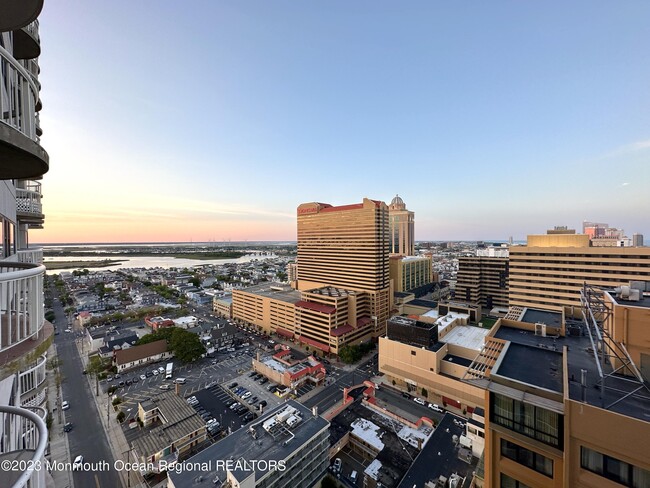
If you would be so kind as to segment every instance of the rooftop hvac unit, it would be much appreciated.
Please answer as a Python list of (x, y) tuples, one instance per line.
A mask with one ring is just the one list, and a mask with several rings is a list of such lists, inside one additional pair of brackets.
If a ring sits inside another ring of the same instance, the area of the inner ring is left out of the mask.
[(535, 326), (535, 335), (538, 336), (546, 337), (546, 324), (542, 323), (536, 323)]

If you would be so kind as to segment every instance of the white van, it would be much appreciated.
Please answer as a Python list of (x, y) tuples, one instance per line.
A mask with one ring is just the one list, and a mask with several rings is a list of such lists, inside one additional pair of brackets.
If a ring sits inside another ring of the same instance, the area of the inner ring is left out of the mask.
[(186, 379), (184, 378), (176, 378), (174, 381), (174, 383), (179, 384), (184, 384), (186, 383)]

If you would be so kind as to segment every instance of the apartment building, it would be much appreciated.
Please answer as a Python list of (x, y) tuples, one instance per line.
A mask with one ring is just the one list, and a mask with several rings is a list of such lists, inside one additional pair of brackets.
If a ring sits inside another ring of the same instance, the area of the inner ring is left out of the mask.
[[(647, 455), (650, 436), (650, 392), (647, 381), (630, 359), (640, 359), (648, 353), (648, 299), (632, 302), (602, 291), (594, 291), (598, 296), (594, 299), (585, 299), (585, 311), (590, 320), (581, 324), (570, 319), (568, 327), (539, 327), (542, 311), (538, 311), (529, 323), (524, 319), (501, 319), (490, 332), (485, 347), (469, 367), (462, 381), (485, 390), (486, 426), (485, 473), (479, 484), (487, 487), (574, 488), (650, 487), (650, 460)], [(628, 356), (624, 351), (639, 351)], [(556, 320), (551, 315), (547, 322)]]
[(479, 305), (488, 312), (495, 307), (508, 307), (509, 279), (509, 257), (467, 256), (459, 258), (459, 266), (455, 291), (456, 299)]
[(390, 276), (395, 292), (410, 292), (432, 284), (432, 260), (431, 256), (410, 256), (392, 255), (390, 258)]
[(631, 281), (650, 281), (650, 248), (638, 247), (609, 248), (603, 247), (591, 247), (588, 234), (559, 234), (529, 235), (527, 246), (515, 246), (510, 249), (509, 268), (509, 305), (522, 307), (567, 308), (570, 314), (572, 307), (576, 314), (580, 305), (580, 289), (585, 282), (597, 286), (612, 288), (627, 284)]
[(406, 205), (398, 194), (392, 200), (389, 206), (390, 244), (390, 253), (408, 256), (413, 256), (415, 252), (414, 223), (414, 212), (407, 210)]
[(44, 319), (43, 284), (45, 271), (41, 249), (29, 246), (28, 230), (43, 227), (44, 218), (41, 202), (41, 178), (49, 169), (49, 157), (40, 144), (41, 131), (38, 114), (41, 108), (38, 57), (41, 53), (38, 18), (44, 2), (36, 0), (28, 2), (3, 2), (0, 17), (0, 179), (4, 180), (0, 190), (0, 439), (0, 459), (23, 460), (28, 468), (21, 471), (0, 470), (0, 486), (18, 486), (43, 487), (52, 482), (51, 475), (44, 470), (35, 470), (36, 463), (43, 462), (48, 440), (46, 422), (46, 364), (53, 337), (53, 326)]

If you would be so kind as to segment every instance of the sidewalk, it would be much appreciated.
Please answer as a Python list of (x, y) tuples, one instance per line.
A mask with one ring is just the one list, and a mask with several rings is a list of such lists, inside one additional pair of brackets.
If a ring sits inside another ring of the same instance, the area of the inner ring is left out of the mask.
[[(47, 396), (46, 400), (49, 410), (52, 411), (52, 422), (49, 432), (49, 448), (46, 457), (49, 461), (64, 462), (71, 462), (67, 435), (63, 430), (65, 422), (65, 417), (62, 412), (54, 411), (56, 404), (57, 393), (56, 388), (56, 369), (50, 370), (46, 367), (47, 383)], [(71, 472), (61, 470), (56, 470), (50, 473), (54, 482), (54, 486), (58, 488), (74, 488)], [(48, 361), (56, 356), (56, 345), (53, 343), (48, 352)]]
[[(100, 390), (99, 396), (95, 395), (96, 391), (95, 378), (91, 375), (87, 375), (86, 380), (88, 381), (91, 393), (94, 399), (99, 417), (115, 461), (120, 459), (126, 462), (134, 462), (134, 458), (128, 459), (131, 455), (130, 448), (119, 423), (116, 418), (117, 413), (109, 403), (110, 401), (109, 397)], [(133, 488), (148, 487), (140, 474), (134, 471), (121, 470), (119, 473), (123, 486), (129, 486)], [(88, 356), (83, 352), (83, 348), (77, 340), (76, 344), (84, 369), (88, 361)], [(131, 475), (129, 484), (129, 472)]]

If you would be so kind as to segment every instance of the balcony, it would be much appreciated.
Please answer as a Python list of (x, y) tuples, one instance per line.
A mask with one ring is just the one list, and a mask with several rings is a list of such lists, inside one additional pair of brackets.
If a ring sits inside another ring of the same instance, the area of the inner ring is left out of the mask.
[[(46, 469), (34, 469), (39, 464), (44, 464), (44, 456), (47, 443), (47, 427), (41, 415), (23, 408), (8, 406), (0, 406), (0, 434), (2, 441), (0, 445), (0, 461), (23, 462), (25, 470), (0, 470), (0, 486), (15, 488), (46, 488)], [(44, 409), (36, 409), (42, 413)]]
[(13, 31), (26, 26), (37, 19), (43, 7), (43, 0), (0, 0), (0, 12), (2, 12), (2, 16), (0, 16), (0, 32)]
[(37, 19), (26, 26), (13, 31), (13, 55), (15, 59), (30, 59), (37, 58), (41, 52), (39, 32), (39, 23)]
[(44, 216), (42, 212), (41, 193), (41, 183), (34, 181), (20, 181), (16, 190), (16, 211), (17, 219), (19, 224), (29, 224), (42, 225), (44, 220)]
[[(39, 177), (46, 173), (49, 167), (49, 158), (45, 150), (41, 147), (37, 129), (36, 116), (39, 100), (39, 89), (31, 73), (4, 48), (0, 46), (0, 179), (27, 179)], [(0, 0), (0, 12), (2, 12), (4, 0)]]
[(30, 248), (28, 249), (22, 249), (17, 251), (17, 258), (19, 263), (38, 264), (43, 264), (43, 248)]
[(15, 347), (23, 343), (29, 346), (28, 339), (37, 339), (44, 326), (43, 279), (45, 272), (45, 267), (41, 265), (12, 262), (0, 262), (0, 365), (13, 361), (22, 355), (21, 346)]

